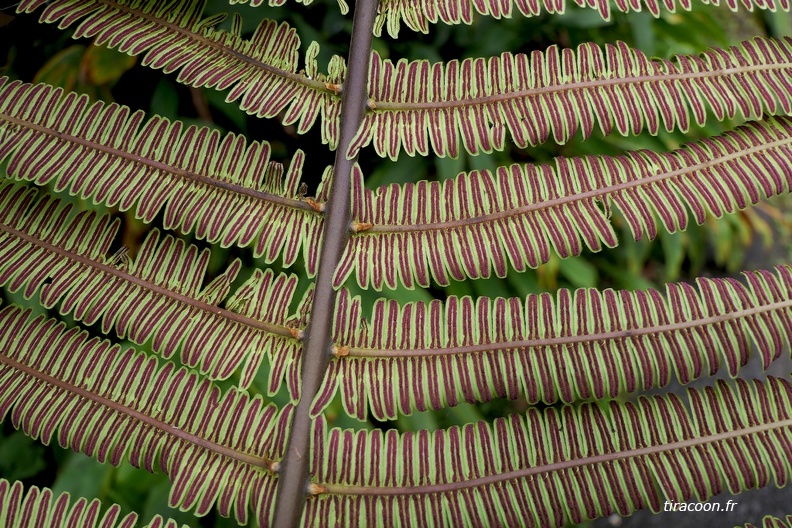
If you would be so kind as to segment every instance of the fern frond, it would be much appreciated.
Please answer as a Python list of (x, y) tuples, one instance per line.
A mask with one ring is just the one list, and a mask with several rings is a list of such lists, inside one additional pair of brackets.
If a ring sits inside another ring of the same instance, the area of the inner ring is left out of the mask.
[[(785, 519), (767, 515), (762, 520), (761, 528), (792, 528), (792, 515), (787, 515)], [(734, 527), (737, 528), (757, 528), (753, 523), (747, 523), (741, 527)]]
[(291, 407), (287, 407), (279, 414), (273, 405), (233, 389), (223, 394), (208, 381), (183, 368), (177, 370), (171, 362), (160, 366), (157, 359), (96, 339), (88, 339), (87, 333), (41, 317), (30, 320), (29, 314), (14, 306), (0, 310), (0, 327), (7, 329), (0, 337), (0, 420), (10, 413), (11, 422), (26, 434), (47, 444), (56, 436), (60, 444), (115, 465), (127, 458), (132, 465), (152, 471), (158, 466), (173, 482), (169, 504), (204, 515), (216, 502), (220, 514), (228, 516), (233, 512), (241, 523), (246, 523), (251, 502), (257, 512), (267, 512), (276, 480), (272, 471), (283, 454), (285, 427), (290, 419)]
[(216, 379), (226, 379), (242, 366), (240, 386), (247, 387), (252, 381), (264, 356), (268, 357), (273, 367), (270, 390), (276, 391), (285, 374), (294, 399), (299, 395), (299, 377), (296, 371), (300, 344), (294, 337), (300, 330), (293, 327), (288, 311), (296, 286), (296, 277), (257, 271), (228, 302), (231, 309), (218, 308), (240, 268), (240, 262), (236, 261), (212, 283), (201, 289), (210, 254), (171, 237), (160, 239), (156, 229), (146, 238), (134, 262), (122, 253), (109, 258), (105, 256), (116, 234), (118, 223), (92, 213), (81, 213), (70, 220), (71, 207), (60, 207), (57, 200), (46, 198), (33, 202), (34, 191), (11, 185), (0, 187), (0, 283), (13, 291), (21, 289), (29, 299), (40, 286), (42, 304), (50, 308), (61, 302), (60, 311), (88, 324), (101, 321), (102, 332), (110, 332), (114, 327), (119, 336), (140, 344), (152, 339), (152, 347), (168, 359), (181, 348), (181, 361)]
[[(507, 275), (509, 265), (518, 271), (537, 267), (550, 259), (552, 250), (562, 258), (579, 255), (586, 247), (593, 251), (617, 245), (617, 236), (610, 219), (614, 207), (622, 213), (635, 239), (657, 236), (657, 218), (668, 233), (687, 229), (689, 210), (699, 225), (710, 215), (717, 218), (757, 203), (761, 199), (790, 192), (792, 168), (792, 118), (781, 117), (750, 123), (722, 135), (693, 143), (668, 154), (644, 150), (617, 157), (556, 158), (553, 164), (500, 166), (495, 172), (475, 171), (444, 182), (424, 182), (385, 186), (373, 191), (365, 189), (360, 168), (353, 169), (352, 220), (366, 228), (352, 235), (336, 273), (335, 286), (341, 286), (353, 272), (361, 287), (429, 286), (432, 281), (445, 286), (453, 280)], [(392, 252), (382, 248), (400, 248)]]
[(531, 408), (525, 417), (498, 419), (491, 425), (482, 422), (435, 432), (360, 431), (328, 429), (324, 418), (318, 418), (313, 439), (311, 472), (315, 480), (306, 511), (307, 526), (323, 526), (329, 518), (338, 526), (352, 526), (376, 520), (386, 526), (561, 526), (615, 513), (625, 515), (647, 506), (658, 512), (664, 501), (704, 500), (728, 488), (733, 494), (749, 488), (788, 484), (792, 438), (792, 385), (786, 381), (771, 378), (764, 382), (736, 380), (734, 388), (723, 382), (701, 391), (689, 390), (688, 403), (676, 396), (640, 398), (636, 403), (611, 402), (604, 409), (595, 404), (540, 411)]
[(285, 24), (263, 19), (250, 40), (243, 40), (239, 34), (214, 29), (224, 16), (216, 16), (200, 19), (206, 0), (22, 0), (17, 8), (17, 12), (31, 12), (43, 5), (47, 6), (41, 16), (41, 22), (56, 23), (63, 29), (80, 21), (73, 38), (92, 37), (95, 44), (108, 46), (130, 55), (143, 55), (142, 64), (169, 73), (178, 71), (178, 81), (191, 86), (231, 90), (226, 101), (240, 100), (240, 107), (248, 113), (263, 117), (274, 117), (284, 111), (283, 123), (288, 124), (297, 123), (297, 131), (304, 134), (322, 114), (322, 139), (334, 149), (338, 137), (337, 120), (340, 102), (338, 91), (346, 69), (340, 56), (332, 59), (327, 76), (318, 74), (314, 53), (305, 65), (306, 74), (297, 73), (300, 40), (294, 29)]
[(397, 415), (456, 405), (462, 402), (487, 401), (494, 397), (516, 399), (523, 396), (529, 403), (601, 399), (667, 385), (675, 374), (681, 384), (718, 371), (724, 364), (733, 377), (747, 361), (753, 344), (759, 350), (765, 368), (782, 354), (792, 338), (792, 267), (783, 266), (774, 271), (744, 272), (745, 285), (735, 279), (696, 279), (697, 288), (685, 283), (668, 284), (664, 296), (658, 291), (560, 290), (554, 299), (550, 294), (532, 295), (524, 299), (450, 297), (446, 302), (399, 304), (392, 300), (377, 301), (370, 316), (364, 319), (359, 298), (351, 298), (347, 290), (340, 291), (334, 329), (335, 355), (312, 409), (317, 415), (339, 390), (346, 413), (364, 419), (369, 409), (378, 420), (395, 419)]
[[(471, 24), (477, 15), (490, 16), (497, 19), (510, 18), (515, 15), (530, 17), (538, 16), (542, 14), (564, 14), (567, 6), (567, 0), (381, 0), (379, 13), (375, 28), (375, 34), (379, 36), (384, 25), (393, 38), (398, 37), (401, 21), (414, 31), (428, 33), (429, 25), (441, 22), (447, 24)], [(693, 3), (689, 0), (617, 0), (612, 3), (607, 0), (573, 0), (568, 4), (583, 8), (593, 8), (607, 22), (611, 17), (611, 9), (621, 13), (639, 12), (645, 9), (657, 18), (664, 9), (673, 13), (678, 10), (691, 11)], [(789, 0), (743, 0), (739, 1), (730, 0), (724, 3), (733, 11), (737, 11), (740, 5), (750, 12), (755, 8), (774, 12), (790, 10)], [(720, 0), (703, 0), (702, 4), (720, 5)]]
[[(132, 512), (120, 519), (121, 507), (117, 504), (112, 504), (100, 518), (102, 506), (99, 500), (95, 499), (89, 502), (83, 498), (79, 498), (70, 508), (71, 498), (69, 493), (63, 493), (55, 497), (51, 489), (32, 486), (25, 494), (22, 483), (18, 481), (12, 483), (4, 479), (0, 479), (0, 526), (19, 528), (65, 528), (70, 527), (93, 528), (100, 526), (104, 528), (134, 528), (137, 524), (138, 515)], [(178, 523), (171, 519), (166, 520), (156, 514), (144, 528), (178, 528)]]
[(587, 138), (598, 124), (603, 133), (637, 134), (645, 129), (654, 135), (662, 128), (687, 130), (691, 120), (703, 125), (708, 109), (720, 120), (737, 116), (755, 120), (765, 113), (792, 113), (792, 41), (757, 38), (725, 50), (714, 48), (700, 55), (679, 55), (672, 61), (664, 59), (649, 60), (643, 53), (622, 43), (600, 47), (592, 43), (582, 44), (576, 51), (554, 47), (529, 55), (505, 53), (497, 57), (435, 63), (401, 60), (395, 64), (373, 53), (369, 90), (369, 110), (347, 154), (351, 157), (371, 142), (379, 155), (396, 158), (401, 147), (410, 155), (427, 155), (430, 149), (440, 156), (459, 156), (459, 142), (471, 154), (503, 149), (507, 133), (519, 148), (540, 144), (552, 136), (557, 143), (564, 143), (579, 131)]
[[(264, 4), (266, 0), (229, 0), (229, 3), (233, 5), (238, 3), (240, 4), (244, 4), (248, 3), (251, 7), (258, 7)], [(346, 15), (349, 11), (349, 7), (345, 0), (337, 0), (341, 13)], [(286, 0), (268, 0), (268, 5), (273, 6), (281, 6), (286, 4)], [(313, 3), (313, 0), (295, 0), (299, 3), (301, 3), (307, 6)]]
[(302, 250), (309, 273), (315, 273), (318, 239), (321, 228), (321, 215), (299, 193), (301, 171), (305, 155), (301, 151), (296, 154), (284, 179), (282, 165), (270, 161), (269, 143), (252, 142), (248, 145), (243, 136), (228, 134), (223, 137), (215, 130), (192, 126), (184, 130), (182, 123), (155, 116), (144, 124), (144, 114), (116, 104), (90, 103), (88, 98), (46, 85), (23, 84), (0, 78), (0, 162), (9, 157), (8, 172), (12, 177), (42, 185), (53, 183), (56, 191), (66, 189), (82, 198), (126, 210), (137, 204), (136, 215), (148, 223), (164, 208), (164, 227), (184, 232), (195, 231), (196, 236), (225, 247), (232, 245), (247, 246), (255, 242), (254, 253), (272, 261), (281, 253), (285, 265), (290, 266)]

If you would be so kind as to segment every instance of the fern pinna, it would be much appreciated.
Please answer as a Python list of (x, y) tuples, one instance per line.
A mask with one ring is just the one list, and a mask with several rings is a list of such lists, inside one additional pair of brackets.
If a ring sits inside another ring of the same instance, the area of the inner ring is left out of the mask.
[[(623, 42), (586, 42), (442, 61), (398, 59), (385, 42), (412, 30), (432, 34), (440, 25), (521, 23), (522, 18), (573, 11), (608, 20), (628, 12), (649, 13), (661, 19), (692, 2), (537, 2), (500, 0), (373, 0), (354, 3), (348, 56), (325, 56), (316, 41), (305, 46), (290, 22), (263, 19), (254, 27), (188, 0), (22, 0), (17, 13), (40, 12), (40, 20), (129, 55), (195, 89), (219, 90), (244, 112), (314, 136), (336, 154), (333, 165), (306, 175), (311, 149), (294, 150), (286, 167), (274, 161), (274, 144), (98, 101), (47, 84), (0, 78), (0, 282), (11, 302), (0, 308), (0, 417), (45, 445), (54, 442), (106, 462), (163, 472), (172, 483), (169, 504), (201, 516), (213, 511), (244, 526), (558, 526), (648, 508), (658, 512), (665, 501), (705, 501), (720, 492), (786, 484), (792, 470), (792, 384), (785, 379), (714, 381), (681, 397), (662, 388), (723, 373), (736, 378), (754, 354), (764, 368), (789, 351), (792, 317), (792, 269), (787, 265), (745, 272), (737, 278), (696, 278), (653, 288), (567, 288), (519, 295), (503, 286), (579, 257), (713, 222), (789, 192), (792, 165), (792, 39), (758, 36), (739, 44), (655, 58)], [(0, 479), (1, 526), (135, 526), (140, 515), (125, 508)], [(375, 155), (397, 164), (412, 156), (460, 159), (453, 174), (383, 180)], [(690, 132), (691, 137), (663, 148), (596, 152), (611, 138)], [(135, 247), (122, 246), (121, 215), (153, 226)], [(278, 18), (318, 7), (254, 0), (250, 4)], [(789, 11), (789, 2), (745, 1), (731, 9)], [(471, 405), (506, 399), (502, 416), (485, 416)], [(444, 425), (422, 411), (445, 410), (470, 419)], [(152, 526), (177, 526), (157, 515), (140, 520)], [(473, 157), (501, 151), (507, 154), (476, 165)], [(767, 517), (765, 526), (789, 526), (789, 519)], [(211, 255), (232, 255), (218, 272)], [(303, 178), (317, 183), (309, 197)]]

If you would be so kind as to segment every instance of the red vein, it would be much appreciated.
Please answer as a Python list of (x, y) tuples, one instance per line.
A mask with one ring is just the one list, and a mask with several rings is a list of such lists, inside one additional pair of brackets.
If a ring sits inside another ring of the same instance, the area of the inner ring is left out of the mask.
[(377, 112), (382, 111), (406, 111), (429, 110), (491, 104), (516, 99), (568, 91), (592, 89), (613, 86), (651, 82), (661, 83), (665, 84), (674, 81), (717, 77), (731, 75), (743, 75), (750, 72), (759, 71), (771, 71), (775, 69), (782, 70), (791, 67), (792, 63), (745, 66), (695, 72), (669, 73), (659, 71), (654, 75), (646, 75), (630, 77), (623, 77), (574, 82), (569, 84), (548, 86), (456, 100), (439, 101), (401, 102), (370, 100), (369, 111)]
[[(417, 224), (375, 225), (360, 233), (352, 236), (361, 236), (372, 235), (376, 233), (399, 233), (419, 231), (442, 230), (495, 221), (503, 219), (561, 206), (570, 203), (592, 199), (610, 194), (614, 194), (627, 189), (648, 185), (660, 181), (707, 169), (716, 165), (721, 164), (792, 143), (792, 136), (786, 138), (723, 155), (700, 163), (672, 171), (623, 182), (603, 188), (593, 189), (588, 191), (547, 200), (542, 199), (538, 202), (510, 209), (473, 217), (456, 219), (429, 224)], [(614, 160), (616, 164), (624, 166), (619, 160), (631, 160), (630, 156), (620, 156)], [(677, 152), (684, 150), (680, 148)]]
[(84, 398), (92, 401), (126, 415), (147, 425), (160, 430), (168, 434), (212, 452), (255, 466), (269, 468), (270, 462), (263, 458), (238, 451), (210, 441), (185, 431), (165, 422), (156, 419), (146, 414), (90, 391), (63, 381), (12, 359), (0, 353), (0, 362), (5, 364), (30, 376)]
[(685, 329), (716, 324), (731, 320), (749, 317), (763, 313), (792, 307), (792, 299), (773, 303), (709, 317), (656, 326), (607, 332), (593, 333), (581, 335), (564, 336), (540, 339), (528, 339), (490, 343), (486, 343), (452, 347), (440, 349), (414, 349), (392, 350), (349, 347), (348, 356), (373, 358), (374, 357), (392, 358), (409, 357), (433, 357), (457, 354), (464, 354), (509, 349), (545, 347), (556, 347), (587, 342), (632, 338), (644, 335), (678, 332)]
[(219, 307), (170, 290), (146, 281), (112, 266), (102, 263), (45, 242), (4, 224), (0, 222), (0, 229), (21, 240), (64, 258), (92, 268), (105, 274), (114, 276), (165, 297), (169, 298), (211, 314), (255, 329), (290, 338), (294, 337), (293, 330), (287, 327), (259, 321)]
[(63, 132), (36, 124), (4, 113), (0, 113), (0, 120), (4, 121), (91, 149), (98, 151), (161, 171), (165, 172), (212, 187), (220, 188), (238, 194), (250, 197), (263, 202), (270, 202), (289, 207), (314, 212), (316, 211), (306, 202), (298, 199), (293, 199), (269, 193), (259, 191), (243, 186), (223, 181), (182, 169), (145, 157), (88, 140)]
[(544, 473), (551, 473), (586, 466), (686, 449), (705, 444), (719, 442), (785, 427), (792, 427), (792, 418), (778, 422), (754, 426), (739, 430), (713, 434), (708, 436), (641, 448), (637, 448), (611, 453), (602, 454), (584, 458), (559, 462), (454, 482), (421, 486), (397, 486), (389, 487), (347, 486), (335, 484), (320, 484), (324, 492), (333, 494), (386, 496), (443, 493), (495, 484), (506, 481), (524, 478)]

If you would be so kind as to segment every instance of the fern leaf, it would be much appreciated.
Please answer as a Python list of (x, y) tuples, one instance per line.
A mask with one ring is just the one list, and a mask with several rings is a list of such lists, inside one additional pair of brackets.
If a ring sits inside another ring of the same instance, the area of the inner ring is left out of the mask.
[(628, 392), (666, 386), (675, 374), (682, 384), (726, 367), (730, 376), (735, 376), (748, 359), (752, 345), (758, 349), (765, 368), (782, 354), (792, 338), (792, 267), (783, 266), (774, 271), (745, 272), (745, 285), (735, 279), (697, 279), (697, 289), (685, 283), (667, 284), (665, 296), (656, 290), (638, 291), (559, 290), (555, 299), (548, 294), (530, 295), (523, 303), (520, 299), (451, 297), (445, 302), (397, 304), (394, 300), (378, 300), (365, 325), (359, 298), (351, 298), (347, 290), (340, 291), (334, 331), (335, 355), (312, 411), (317, 415), (339, 389), (346, 412), (364, 420), (369, 409), (378, 420), (395, 419), (397, 415), (456, 405), (462, 402), (487, 401), (494, 397), (516, 399), (523, 395), (529, 403), (602, 399)]
[(256, 241), (254, 252), (271, 262), (281, 253), (285, 265), (289, 267), (303, 250), (309, 273), (314, 273), (321, 218), (312, 206), (298, 195), (304, 152), (297, 153), (285, 178), (281, 164), (270, 162), (270, 144), (254, 142), (248, 145), (243, 136), (228, 134), (223, 137), (215, 130), (192, 126), (183, 131), (183, 124), (155, 116), (144, 124), (142, 111), (132, 113), (127, 107), (99, 102), (91, 105), (86, 95), (66, 94), (50, 86), (23, 84), (0, 78), (0, 121), (5, 123), (5, 132), (0, 134), (0, 162), (8, 156), (8, 173), (15, 178), (34, 182), (38, 185), (53, 183), (56, 191), (66, 189), (82, 198), (126, 210), (137, 204), (136, 215), (148, 223), (164, 208), (164, 227), (184, 232), (195, 231), (196, 236), (225, 247), (232, 245), (247, 246)]
[[(380, 36), (382, 28), (386, 26), (389, 34), (395, 38), (398, 37), (401, 21), (414, 31), (427, 33), (430, 25), (440, 22), (447, 24), (472, 24), (477, 14), (499, 18), (510, 18), (516, 14), (528, 17), (538, 16), (544, 13), (551, 14), (563, 14), (566, 10), (567, 4), (566, 0), (382, 0), (374, 33)], [(612, 3), (606, 0), (574, 0), (569, 3), (581, 8), (593, 8), (606, 21), (611, 20), (611, 9), (624, 13), (646, 10), (657, 18), (664, 9), (674, 13), (678, 10), (691, 11), (693, 4), (690, 0), (616, 0)], [(774, 12), (779, 11), (789, 12), (790, 5), (788, 0), (741, 0), (742, 6), (750, 12), (755, 8)], [(728, 0), (727, 5), (732, 11), (737, 11), (740, 3)], [(704, 0), (704, 4), (710, 3), (716, 6), (720, 4), (719, 0)]]
[(41, 302), (49, 308), (60, 302), (61, 314), (71, 313), (78, 320), (93, 324), (101, 320), (102, 331), (106, 333), (114, 328), (119, 335), (140, 344), (152, 339), (152, 347), (168, 359), (181, 348), (181, 361), (216, 379), (226, 379), (243, 366), (239, 385), (246, 388), (252, 381), (264, 356), (268, 357), (273, 367), (270, 389), (274, 393), (285, 374), (294, 399), (299, 395), (299, 379), (296, 363), (300, 347), (288, 311), (296, 286), (296, 277), (257, 271), (229, 301), (230, 310), (219, 309), (217, 305), (227, 294), (240, 266), (238, 260), (202, 291), (201, 287), (210, 255), (171, 237), (160, 239), (155, 229), (144, 242), (135, 261), (122, 256), (105, 257), (112, 240), (116, 237), (118, 223), (91, 213), (81, 213), (69, 220), (70, 207), (60, 207), (55, 199), (32, 200), (35, 192), (11, 185), (0, 186), (0, 283), (15, 291), (22, 289), (27, 299), (41, 286)]
[[(21, 482), (17, 481), (12, 483), (4, 479), (0, 479), (0, 526), (20, 528), (58, 528), (75, 527), (94, 528), (98, 526), (105, 528), (133, 528), (137, 525), (137, 513), (131, 513), (120, 519), (121, 507), (117, 504), (112, 504), (100, 518), (102, 506), (99, 500), (95, 499), (89, 502), (81, 497), (69, 508), (71, 501), (70, 493), (63, 493), (55, 497), (51, 489), (32, 486), (23, 497), (24, 490)], [(178, 524), (172, 519), (165, 520), (158, 514), (143, 528), (178, 528)]]
[[(47, 444), (57, 435), (60, 444), (117, 466), (125, 458), (135, 466), (152, 471), (157, 467), (168, 475), (173, 483), (169, 504), (204, 515), (216, 503), (221, 514), (227, 516), (233, 512), (241, 523), (246, 523), (251, 500), (260, 512), (268, 511), (274, 485), (273, 464), (283, 456), (284, 426), (290, 420), (291, 406), (279, 414), (273, 405), (264, 405), (260, 397), (251, 399), (243, 392), (231, 390), (223, 394), (208, 381), (183, 368), (178, 370), (171, 362), (160, 366), (156, 359), (97, 339), (88, 339), (88, 334), (41, 317), (30, 320), (29, 313), (13, 306), (0, 310), (0, 326), (9, 330), (0, 336), (0, 420), (10, 413), (11, 422), (26, 434)], [(221, 490), (216, 482), (225, 482)]]
[[(768, 515), (764, 517), (761, 524), (761, 528), (792, 528), (792, 515), (787, 515), (785, 519), (780, 518)], [(734, 527), (737, 528), (757, 528), (754, 524), (750, 523), (746, 523), (743, 527)]]
[(623, 43), (601, 47), (589, 42), (574, 50), (551, 47), (544, 53), (538, 51), (529, 55), (505, 53), (498, 57), (436, 63), (401, 60), (395, 64), (373, 53), (369, 89), (369, 110), (347, 154), (351, 157), (371, 142), (379, 155), (396, 158), (401, 147), (409, 155), (427, 155), (430, 149), (442, 157), (459, 155), (459, 142), (471, 154), (503, 149), (507, 133), (519, 148), (540, 144), (550, 137), (562, 144), (579, 131), (587, 138), (597, 124), (604, 133), (636, 134), (645, 129), (655, 135), (660, 128), (688, 130), (691, 120), (703, 125), (708, 109), (720, 120), (737, 116), (757, 120), (763, 113), (792, 112), (792, 41), (757, 38), (726, 50), (712, 49), (700, 55), (678, 55), (675, 60), (652, 60)]
[[(610, 219), (613, 207), (621, 211), (635, 239), (657, 236), (656, 218), (668, 232), (685, 230), (690, 210), (697, 224), (703, 223), (708, 214), (718, 218), (757, 203), (760, 199), (789, 192), (792, 169), (792, 118), (781, 117), (748, 124), (719, 136), (690, 144), (671, 153), (657, 153), (644, 150), (617, 157), (558, 158), (551, 164), (501, 167), (495, 171), (475, 171), (444, 182), (424, 182), (387, 186), (373, 191), (365, 189), (360, 168), (353, 169), (353, 222), (366, 228), (352, 235), (334, 279), (338, 288), (353, 273), (361, 287), (429, 286), (432, 281), (445, 286), (453, 280), (506, 275), (509, 265), (521, 272), (549, 261), (552, 249), (562, 258), (579, 255), (585, 247), (593, 251), (617, 245), (617, 236)], [(386, 247), (399, 247), (401, 251), (382, 251)]]
[[(258, 7), (264, 4), (266, 0), (230, 0), (231, 5), (239, 3), (242, 4), (248, 3), (252, 7)], [(346, 15), (349, 11), (349, 7), (345, 0), (337, 0), (341, 13)], [(286, 4), (286, 0), (268, 0), (268, 5), (273, 6), (281, 6)], [(295, 0), (299, 3), (301, 3), (307, 6), (313, 3), (313, 0)]]
[(770, 378), (765, 382), (736, 380), (734, 388), (721, 381), (701, 391), (690, 390), (687, 405), (677, 396), (641, 398), (636, 402), (611, 402), (604, 409), (595, 404), (540, 411), (531, 408), (525, 417), (497, 418), (492, 425), (481, 422), (434, 432), (357, 431), (327, 428), (324, 418), (317, 419), (312, 448), (313, 496), (306, 505), (306, 526), (323, 526), (329, 518), (338, 526), (355, 526), (363, 519), (374, 519), (386, 526), (562, 526), (615, 513), (626, 515), (647, 505), (657, 512), (665, 501), (705, 500), (727, 488), (733, 493), (752, 488), (787, 484), (791, 472), (789, 447), (792, 442), (792, 386), (788, 381)]
[[(285, 24), (263, 19), (250, 40), (243, 40), (239, 34), (212, 29), (222, 18), (218, 16), (200, 19), (206, 1), (174, 0), (23, 0), (17, 8), (17, 12), (31, 12), (43, 5), (47, 6), (41, 16), (41, 22), (56, 23), (63, 29), (80, 22), (74, 33), (75, 38), (93, 38), (95, 44), (108, 46), (130, 55), (143, 55), (142, 64), (169, 73), (179, 71), (178, 81), (191, 86), (231, 90), (226, 101), (240, 100), (240, 107), (247, 112), (262, 117), (274, 117), (284, 111), (283, 123), (288, 124), (297, 123), (298, 132), (303, 133), (312, 127), (319, 115), (323, 116), (322, 139), (334, 148), (337, 141), (337, 124), (332, 121), (337, 117), (339, 103), (338, 86), (342, 83), (345, 69), (342, 58), (333, 58), (328, 74), (312, 79), (297, 72), (300, 40), (294, 29)], [(306, 65), (306, 70), (316, 71), (315, 61)]]

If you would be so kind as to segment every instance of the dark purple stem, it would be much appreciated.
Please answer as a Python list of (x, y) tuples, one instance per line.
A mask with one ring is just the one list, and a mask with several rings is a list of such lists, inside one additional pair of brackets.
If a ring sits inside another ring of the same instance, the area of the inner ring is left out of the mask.
[(332, 343), (331, 339), (332, 319), (337, 292), (332, 287), (334, 274), (350, 234), (350, 219), (351, 171), (354, 161), (347, 159), (346, 153), (366, 112), (367, 96), (367, 82), (374, 23), (378, 5), (378, 0), (362, 0), (356, 3), (347, 72), (343, 90), (340, 139), (336, 154), (331, 192), (327, 204), (320, 259), (314, 294), (311, 319), (304, 335), (302, 362), (302, 376), (301, 397), (293, 415), (290, 435), (280, 471), (273, 523), (277, 528), (298, 526), (304, 510), (307, 494), (310, 441), (312, 430), (310, 411), (311, 403), (319, 389), (329, 364)]

